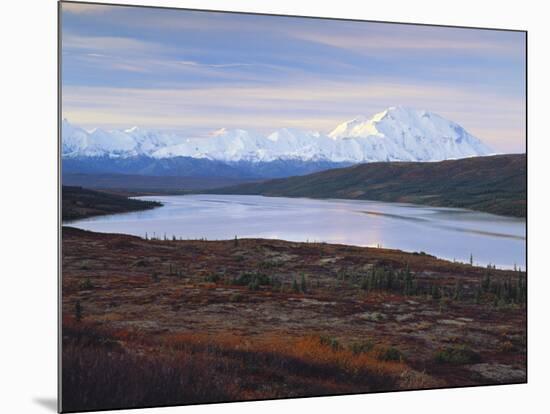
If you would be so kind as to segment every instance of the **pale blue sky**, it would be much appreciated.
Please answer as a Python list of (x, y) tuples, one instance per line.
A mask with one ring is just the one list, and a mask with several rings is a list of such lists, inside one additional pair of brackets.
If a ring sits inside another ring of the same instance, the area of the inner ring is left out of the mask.
[(194, 135), (222, 127), (252, 129), (265, 133), (281, 127), (294, 127), (328, 132), (339, 123), (360, 114), (369, 116), (392, 105), (405, 105), (433, 111), (457, 122), (500, 152), (523, 152), (525, 148), (525, 33), (513, 32), (268, 16), (64, 3), (62, 18), (62, 94), (63, 116), (84, 127), (124, 128), (133, 126), (178, 131)]

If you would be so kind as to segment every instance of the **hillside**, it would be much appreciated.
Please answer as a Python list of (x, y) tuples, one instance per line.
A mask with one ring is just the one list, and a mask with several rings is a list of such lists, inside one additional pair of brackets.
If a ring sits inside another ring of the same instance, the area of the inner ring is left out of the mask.
[(502, 215), (526, 217), (526, 171), (527, 163), (525, 154), (513, 154), (470, 158), (437, 162), (381, 162), (356, 165), (351, 167), (330, 170), (303, 176), (246, 184), (208, 191), (211, 193), (298, 197), (378, 200), (392, 202), (402, 202), (472, 209)]
[(145, 210), (156, 207), (161, 206), (161, 203), (152, 201), (146, 201), (131, 199), (121, 195), (114, 194), (86, 189), (81, 187), (62, 186), (62, 220), (74, 220), (93, 216), (133, 211)]

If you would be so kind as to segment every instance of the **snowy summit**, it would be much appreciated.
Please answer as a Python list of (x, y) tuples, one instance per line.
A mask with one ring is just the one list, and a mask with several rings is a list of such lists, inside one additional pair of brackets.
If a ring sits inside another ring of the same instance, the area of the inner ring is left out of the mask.
[(435, 161), (493, 154), (491, 149), (456, 123), (431, 112), (398, 106), (389, 108), (369, 118), (360, 116), (339, 125), (327, 135), (316, 132), (285, 128), (263, 135), (240, 129), (219, 129), (206, 138), (187, 137), (135, 128), (123, 130), (99, 130), (87, 131), (63, 120), (62, 127), (62, 157), (67, 158), (83, 158), (94, 157), (127, 158), (143, 156), (158, 159), (185, 157), (230, 162), (267, 162), (279, 160), (320, 161), (352, 163), (383, 161)]

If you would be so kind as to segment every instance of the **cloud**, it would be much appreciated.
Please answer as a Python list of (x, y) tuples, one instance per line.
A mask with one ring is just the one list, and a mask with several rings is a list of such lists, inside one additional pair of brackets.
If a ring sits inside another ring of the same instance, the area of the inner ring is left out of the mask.
[(478, 30), (475, 37), (464, 29), (449, 29), (417, 27), (412, 28), (392, 24), (390, 29), (382, 30), (348, 30), (343, 33), (337, 33), (298, 30), (290, 33), (295, 38), (350, 51), (360, 54), (368, 53), (385, 54), (400, 52), (405, 52), (417, 54), (426, 53), (453, 53), (460, 52), (468, 54), (482, 54), (513, 56), (524, 58), (523, 35), (519, 33), (509, 33), (498, 39), (484, 36)]
[(390, 106), (400, 104), (434, 111), (459, 123), (499, 151), (519, 151), (523, 149), (525, 113), (523, 100), (479, 91), (465, 91), (460, 88), (397, 83), (367, 83), (360, 85), (341, 82), (311, 82), (291, 85), (265, 86), (246, 85), (168, 89), (100, 88), (70, 86), (63, 88), (63, 114), (74, 122), (89, 127), (127, 127), (135, 125), (159, 129), (200, 130), (233, 127), (249, 128), (267, 132), (283, 127), (294, 127), (328, 132), (339, 123), (361, 114), (369, 116)]
[(72, 15), (63, 20), (63, 110), (71, 120), (89, 127), (126, 127), (136, 125), (160, 129), (196, 130), (223, 127), (238, 127), (265, 130), (288, 126), (327, 132), (337, 124), (358, 114), (370, 115), (392, 105), (399, 104), (431, 110), (458, 122), (494, 147), (503, 151), (524, 147), (524, 37), (523, 33), (459, 29), (366, 22), (358, 22), (155, 9), (64, 3), (63, 10)]
[(77, 3), (67, 2), (61, 1), (61, 7), (63, 12), (73, 14), (101, 14), (106, 13), (113, 10), (113, 7), (108, 5), (89, 4), (83, 3)]
[(193, 61), (178, 61), (179, 65), (198, 67), (205, 67), (220, 68), (243, 67), (258, 66), (260, 65), (249, 63), (234, 63), (214, 64), (204, 63)]
[(79, 50), (84, 51), (110, 52), (121, 55), (138, 52), (142, 53), (147, 52), (153, 54), (168, 50), (168, 48), (163, 44), (135, 39), (130, 37), (116, 36), (82, 36), (67, 32), (62, 33), (62, 43), (63, 51)]

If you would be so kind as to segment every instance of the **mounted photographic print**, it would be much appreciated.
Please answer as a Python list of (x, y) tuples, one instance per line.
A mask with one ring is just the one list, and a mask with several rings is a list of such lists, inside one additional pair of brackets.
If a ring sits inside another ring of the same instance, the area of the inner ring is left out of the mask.
[(526, 209), (526, 32), (521, 31), (165, 8), (61, 2), (59, 34), (60, 138), (60, 410), (66, 412), (369, 393), (526, 382)]

